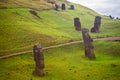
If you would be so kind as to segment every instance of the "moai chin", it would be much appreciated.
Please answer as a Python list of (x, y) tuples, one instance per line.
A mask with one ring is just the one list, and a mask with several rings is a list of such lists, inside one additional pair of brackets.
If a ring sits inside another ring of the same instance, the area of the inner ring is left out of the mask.
[(94, 27), (92, 29), (91, 27), (91, 32), (94, 33), (98, 33), (101, 25), (101, 17), (100, 16), (96, 16), (95, 19), (94, 23)]
[(92, 44), (93, 41), (88, 32), (88, 29), (84, 28), (82, 30), (82, 34), (84, 43), (85, 51), (85, 56), (89, 58), (90, 59), (95, 59), (94, 50), (94, 48)]
[(65, 10), (66, 8), (65, 4), (63, 3), (61, 8), (63, 9), (61, 10)]
[(80, 19), (78, 18), (74, 18), (74, 24), (75, 28), (77, 31), (81, 31), (81, 26)]
[(36, 66), (34, 72), (33, 70), (33, 75), (42, 76), (44, 76), (44, 70), (43, 72), (44, 66), (44, 56), (42, 51), (42, 47), (38, 45), (35, 45), (33, 49), (34, 55), (34, 59)]

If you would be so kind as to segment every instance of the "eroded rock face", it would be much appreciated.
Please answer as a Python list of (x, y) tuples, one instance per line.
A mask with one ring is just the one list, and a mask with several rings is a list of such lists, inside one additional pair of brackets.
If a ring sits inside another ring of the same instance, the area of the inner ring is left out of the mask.
[(64, 3), (63, 2), (61, 9), (64, 10), (66, 9), (66, 7)]
[(92, 44), (93, 41), (88, 32), (88, 29), (84, 28), (82, 30), (82, 34), (84, 42), (85, 52), (85, 56), (89, 58), (90, 59), (95, 59), (94, 50), (94, 48)]
[(94, 27), (92, 29), (91, 27), (91, 32), (94, 33), (98, 33), (101, 25), (101, 17), (100, 16), (96, 16), (95, 19), (94, 23)]
[(81, 26), (80, 19), (78, 18), (74, 18), (74, 24), (75, 28), (77, 31), (81, 31)]
[(44, 63), (44, 57), (41, 46), (37, 45), (35, 45), (33, 49), (34, 55), (34, 59), (36, 66), (35, 70), (33, 72), (34, 75), (43, 76), (44, 76), (44, 71), (43, 70), (45, 66)]

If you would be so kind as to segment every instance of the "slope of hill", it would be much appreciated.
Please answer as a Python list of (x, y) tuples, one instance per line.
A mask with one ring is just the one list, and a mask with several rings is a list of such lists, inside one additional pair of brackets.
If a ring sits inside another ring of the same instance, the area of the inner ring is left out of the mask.
[(44, 70), (45, 76), (43, 77), (32, 76), (32, 72), (35, 68), (35, 64), (33, 58), (33, 54), (26, 54), (13, 57), (5, 59), (0, 59), (0, 72), (1, 70), (0, 79), (3, 80), (43, 80), (120, 80), (120, 73), (119, 75), (120, 69), (120, 54), (119, 52), (120, 48), (120, 44), (119, 42), (107, 41), (96, 41), (94, 42), (95, 50), (96, 60), (90, 60), (84, 57), (84, 52), (83, 43), (72, 45), (64, 46), (57, 48), (46, 50), (44, 51), (45, 61), (45, 66)]
[[(120, 36), (120, 31), (119, 33), (120, 27), (120, 21), (118, 20), (112, 20), (105, 16), (98, 14), (90, 9), (87, 8), (80, 5), (74, 4), (75, 8), (75, 10), (69, 10), (69, 5), (73, 4), (62, 0), (55, 0), (59, 5), (64, 2), (67, 6), (67, 9), (63, 11), (60, 8), (59, 11), (55, 11), (53, 7), (55, 7), (54, 6), (46, 0), (2, 0), (0, 2), (1, 5), (0, 14), (0, 55), (9, 54), (13, 52), (23, 51), (28, 49), (32, 49), (32, 46), (37, 43), (41, 44), (42, 46), (46, 46), (61, 43), (76, 40), (82, 39), (81, 34), (81, 32), (79, 32), (74, 29), (73, 20), (75, 17), (79, 17), (81, 21), (82, 27), (86, 27), (89, 29), (93, 27), (94, 20), (95, 16), (102, 16), (102, 19), (101, 32), (96, 34), (91, 34), (92, 37), (97, 37), (116, 36)], [(30, 12), (28, 11), (32, 9), (35, 9), (40, 18), (37, 17), (30, 13)], [(44, 5), (44, 8), (40, 6), (40, 5)], [(34, 4), (36, 6), (30, 6)], [(45, 3), (46, 5), (42, 4)], [(16, 3), (18, 4), (13, 4)]]
[(69, 3), (67, 1), (63, 0), (0, 0), (0, 8), (16, 8), (14, 7), (18, 8), (22, 8), (20, 7), (25, 8), (29, 8), (38, 10), (42, 10), (49, 9), (53, 8), (53, 4), (50, 3), (53, 2), (57, 2), (59, 4), (64, 3), (62, 2), (67, 3)]
[[(90, 30), (93, 27), (94, 21), (95, 16), (99, 16), (98, 15), (102, 17), (102, 22), (100, 30), (100, 33), (95, 33), (97, 34), (90, 33), (91, 37), (94, 38), (99, 37), (116, 36), (120, 36), (120, 20), (110, 19), (108, 17), (98, 14), (92, 10), (83, 6), (71, 3), (68, 2), (64, 0), (0, 0), (0, 56), (10, 54), (21, 51), (32, 49), (34, 44), (40, 44), (44, 47), (46, 46), (53, 45), (66, 42), (69, 42), (82, 39), (82, 36), (81, 31), (76, 31), (74, 28), (73, 21), (75, 17), (79, 17), (81, 22), (82, 28), (86, 27)], [(120, 73), (119, 75), (120, 67), (120, 51), (119, 53), (120, 47), (120, 43), (116, 41), (95, 41), (93, 42), (94, 46), (94, 51), (96, 56), (96, 60), (89, 60), (85, 57), (84, 56), (84, 45), (83, 43), (64, 46), (63, 46), (56, 48), (45, 50), (44, 49), (45, 67), (44, 69), (45, 75), (44, 77), (37, 77), (32, 75), (32, 72), (35, 68), (35, 64), (33, 58), (33, 54), (25, 54), (8, 58), (6, 59), (0, 59), (0, 80), (55, 80), (108, 80), (120, 80)], [(59, 9), (59, 11), (54, 11), (54, 6), (50, 3), (49, 2), (53, 1), (57, 2), (60, 6), (63, 3), (67, 4), (67, 9), (63, 10)], [(33, 9), (36, 13), (37, 11), (38, 16), (33, 15), (29, 11)], [(69, 10), (68, 8), (72, 4), (75, 6), (75, 10)]]

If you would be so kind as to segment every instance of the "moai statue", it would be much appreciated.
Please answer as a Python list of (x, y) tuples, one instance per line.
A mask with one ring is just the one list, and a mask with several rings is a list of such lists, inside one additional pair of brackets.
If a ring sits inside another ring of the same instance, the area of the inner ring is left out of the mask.
[(95, 59), (94, 50), (94, 48), (92, 44), (93, 41), (88, 32), (88, 29), (84, 28), (82, 30), (82, 34), (84, 42), (85, 50), (85, 56), (89, 58), (90, 59)]
[(62, 4), (62, 8), (61, 6), (62, 10), (63, 10), (67, 9), (66, 8), (65, 4)]
[(99, 16), (97, 16), (95, 17), (94, 26), (91, 30), (92, 33), (98, 33), (101, 25), (101, 17)]
[(119, 17), (116, 17), (117, 20), (119, 20)]
[(74, 18), (74, 24), (75, 28), (77, 31), (81, 31), (81, 26), (80, 19), (78, 18)]
[(36, 12), (33, 10), (29, 10), (30, 13), (35, 16), (39, 18), (40, 18), (37, 13), (38, 12)]
[(55, 10), (58, 11), (59, 7), (57, 3), (53, 4), (55, 5)]
[(70, 10), (74, 10), (74, 5), (70, 5)]
[(114, 17), (110, 15), (109, 16), (110, 19), (114, 19)]
[(35, 70), (33, 71), (33, 75), (42, 76), (44, 76), (44, 70), (43, 72), (44, 66), (44, 57), (41, 46), (37, 45), (35, 45), (33, 49), (34, 55), (34, 59), (36, 66)]

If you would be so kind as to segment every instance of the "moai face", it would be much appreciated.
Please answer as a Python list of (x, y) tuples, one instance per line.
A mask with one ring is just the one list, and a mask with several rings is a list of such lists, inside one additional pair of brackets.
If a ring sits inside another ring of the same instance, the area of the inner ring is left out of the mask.
[(95, 19), (94, 23), (94, 27), (92, 29), (91, 27), (91, 32), (94, 33), (98, 33), (100, 28), (101, 22), (101, 17), (100, 16), (96, 16)]
[(95, 24), (96, 23), (100, 24), (101, 22), (101, 17), (100, 16), (96, 16), (95, 20)]
[(76, 30), (79, 31), (81, 30), (81, 24), (79, 18), (74, 18), (74, 25)]
[(73, 10), (74, 10), (74, 5), (70, 5), (70, 9)]
[(65, 4), (62, 4), (62, 10), (65, 10), (66, 8)]

